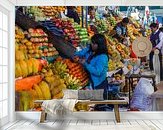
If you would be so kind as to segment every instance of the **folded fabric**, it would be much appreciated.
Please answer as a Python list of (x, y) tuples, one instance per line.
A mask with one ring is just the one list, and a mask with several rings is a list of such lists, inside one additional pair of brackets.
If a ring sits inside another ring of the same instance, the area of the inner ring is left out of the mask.
[(51, 100), (45, 100), (42, 104), (42, 109), (44, 109), (46, 113), (51, 114), (60, 115), (69, 114), (73, 112), (75, 105), (77, 102), (77, 100), (75, 99), (55, 99)]

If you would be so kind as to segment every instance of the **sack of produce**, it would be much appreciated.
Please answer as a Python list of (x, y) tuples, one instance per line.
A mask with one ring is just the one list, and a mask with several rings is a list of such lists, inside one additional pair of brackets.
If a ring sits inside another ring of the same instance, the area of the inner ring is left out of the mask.
[(154, 91), (154, 88), (151, 83), (149, 79), (143, 78), (141, 78), (136, 86), (136, 88), (135, 88), (133, 96), (131, 100), (131, 106), (129, 107), (134, 108), (136, 108), (143, 111), (151, 111), (152, 109), (152, 104), (151, 95)]

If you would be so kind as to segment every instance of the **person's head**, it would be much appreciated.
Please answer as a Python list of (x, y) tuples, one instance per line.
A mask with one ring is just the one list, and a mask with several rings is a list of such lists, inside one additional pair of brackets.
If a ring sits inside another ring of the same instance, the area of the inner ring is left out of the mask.
[(163, 26), (158, 29), (162, 32), (163, 32)]
[(96, 55), (103, 54), (107, 54), (108, 55), (107, 45), (105, 36), (101, 34), (96, 34), (92, 36), (91, 39), (91, 48), (93, 52), (95, 52)]
[(127, 27), (127, 26), (129, 22), (129, 18), (126, 17), (122, 19), (122, 26)]
[(93, 19), (95, 16), (95, 11), (94, 7), (90, 6), (88, 10), (88, 14), (91, 16), (89, 17)]
[(75, 6), (67, 6), (67, 9), (72, 10), (76, 9), (75, 8)]
[(156, 23), (152, 23), (150, 24), (150, 28), (152, 32), (152, 33), (156, 31), (158, 28), (158, 24)]

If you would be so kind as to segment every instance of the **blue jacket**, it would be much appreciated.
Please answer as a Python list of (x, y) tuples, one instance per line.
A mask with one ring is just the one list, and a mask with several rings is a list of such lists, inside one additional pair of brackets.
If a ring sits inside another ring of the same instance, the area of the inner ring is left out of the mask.
[[(92, 58), (92, 61), (91, 59), (90, 63), (85, 62), (84, 65), (84, 66), (87, 70), (88, 71), (89, 71), (92, 81), (94, 85), (95, 90), (97, 88), (95, 87), (99, 85), (106, 79), (108, 68), (108, 60), (109, 60), (107, 55), (105, 54), (102, 54), (98, 55)], [(87, 60), (89, 56), (90, 56), (92, 52), (89, 52), (89, 47), (88, 47), (84, 49), (75, 53), (75, 56), (80, 56), (78, 57), (85, 58)]]

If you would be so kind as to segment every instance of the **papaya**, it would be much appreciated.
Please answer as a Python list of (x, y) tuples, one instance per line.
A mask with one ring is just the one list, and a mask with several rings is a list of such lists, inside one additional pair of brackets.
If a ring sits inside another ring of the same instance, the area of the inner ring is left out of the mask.
[(36, 84), (40, 83), (42, 81), (42, 77), (39, 75), (35, 75), (37, 76), (31, 76), (26, 78), (20, 79), (19, 79), (15, 81), (16, 91), (28, 90), (32, 89), (33, 85)]

